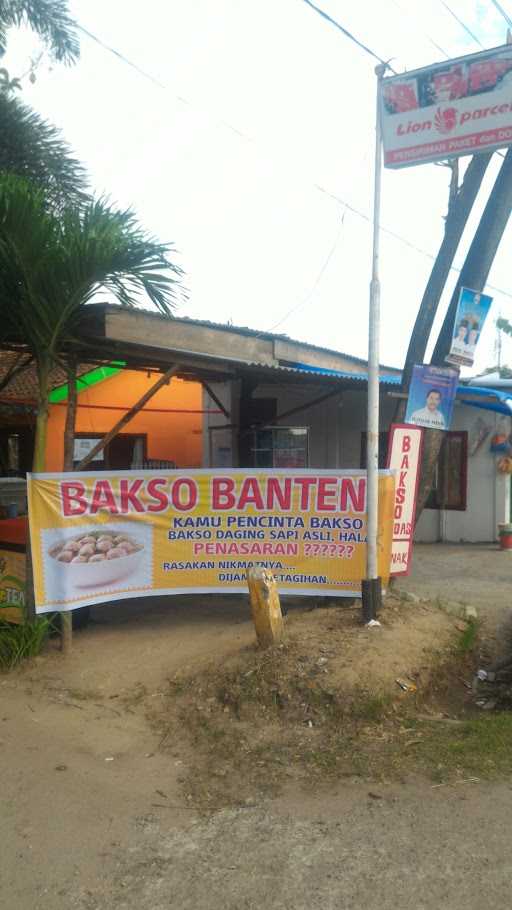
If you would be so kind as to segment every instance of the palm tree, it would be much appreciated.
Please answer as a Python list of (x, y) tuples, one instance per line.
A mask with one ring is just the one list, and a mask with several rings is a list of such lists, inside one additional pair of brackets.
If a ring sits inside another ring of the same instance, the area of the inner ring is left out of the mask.
[(28, 178), (44, 190), (46, 202), (51, 208), (57, 208), (67, 203), (84, 201), (87, 182), (85, 170), (73, 156), (57, 128), (47, 122), (17, 98), (4, 92), (0, 89), (0, 172), (8, 172)]
[(66, 360), (83, 334), (87, 306), (101, 290), (124, 305), (135, 306), (145, 295), (160, 312), (171, 315), (181, 271), (169, 258), (172, 248), (148, 235), (138, 224), (133, 212), (117, 210), (106, 199), (92, 200), (81, 206), (67, 206), (57, 213), (48, 208), (46, 194), (29, 181), (14, 175), (0, 175), (0, 343), (32, 354), (37, 369), (39, 394), (33, 470), (44, 471), (50, 370), (57, 364), (66, 365)]
[(71, 64), (78, 59), (80, 50), (76, 24), (69, 14), (67, 0), (0, 0), (0, 56), (4, 55), (6, 48), (7, 30), (12, 27), (29, 26), (43, 41), (55, 59), (60, 62)]

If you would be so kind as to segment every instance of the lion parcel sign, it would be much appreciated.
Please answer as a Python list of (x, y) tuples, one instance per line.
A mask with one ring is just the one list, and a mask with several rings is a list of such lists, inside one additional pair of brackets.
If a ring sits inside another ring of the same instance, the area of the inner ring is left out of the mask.
[[(246, 591), (246, 569), (256, 564), (272, 571), (282, 593), (356, 595), (360, 592), (366, 557), (366, 475), (362, 472), (294, 471), (196, 471), (186, 473), (138, 471), (31, 475), (28, 482), (30, 531), (37, 612), (64, 610), (123, 598), (177, 593)], [(385, 581), (389, 577), (394, 497), (394, 475), (388, 471), (380, 475), (379, 571)]]
[(385, 166), (396, 168), (485, 151), (510, 145), (512, 141), (512, 44), (382, 80), (381, 117)]

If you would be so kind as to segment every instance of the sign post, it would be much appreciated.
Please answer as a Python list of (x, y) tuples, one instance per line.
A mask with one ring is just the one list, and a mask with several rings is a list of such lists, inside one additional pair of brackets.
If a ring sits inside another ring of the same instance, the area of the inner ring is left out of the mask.
[(378, 514), (379, 508), (378, 485), (379, 453), (379, 370), (380, 313), (379, 249), (379, 234), (382, 160), (381, 137), (381, 119), (380, 106), (381, 84), (386, 68), (386, 64), (381, 64), (376, 67), (377, 85), (374, 188), (372, 272), (370, 287), (368, 361), (367, 461), (367, 557), (366, 578), (362, 583), (362, 613), (365, 624), (375, 619), (382, 602), (381, 579), (378, 574)]

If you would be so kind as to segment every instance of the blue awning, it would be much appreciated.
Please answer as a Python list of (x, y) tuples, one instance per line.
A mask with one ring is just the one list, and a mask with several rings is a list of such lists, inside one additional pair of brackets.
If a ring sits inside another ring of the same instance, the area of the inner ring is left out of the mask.
[[(457, 387), (457, 399), (466, 405), (495, 412), (512, 417), (512, 390), (497, 389), (490, 387), (481, 387), (462, 384)], [(290, 368), (327, 377), (337, 377), (367, 384), (368, 376), (367, 372), (359, 372), (355, 373), (323, 368), (301, 363), (288, 364)], [(401, 374), (387, 374), (381, 371), (380, 380), (381, 385), (399, 386), (401, 382)]]
[[(509, 416), (512, 416), (512, 397), (511, 390), (507, 390), (470, 386), (459, 386), (457, 392), (457, 396), (462, 403), (474, 407), (491, 411)], [(466, 397), (476, 395), (476, 400)], [(488, 399), (485, 401), (477, 399), (482, 398)]]

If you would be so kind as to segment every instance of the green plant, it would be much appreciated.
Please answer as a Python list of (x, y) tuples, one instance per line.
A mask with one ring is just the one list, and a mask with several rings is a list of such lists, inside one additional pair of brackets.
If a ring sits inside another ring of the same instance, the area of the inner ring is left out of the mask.
[(17, 98), (0, 89), (0, 172), (14, 174), (29, 180), (44, 191), (47, 206), (53, 209), (58, 209), (65, 205), (84, 202), (87, 180), (85, 170), (72, 153), (59, 130)]
[(41, 650), (50, 633), (52, 624), (50, 619), (45, 617), (38, 617), (32, 622), (24, 621), (19, 624), (12, 624), (0, 618), (0, 670), (10, 670), (24, 659), (36, 656)]
[(0, 56), (5, 53), (6, 47), (7, 32), (10, 27), (28, 26), (39, 36), (55, 59), (68, 64), (74, 63), (78, 59), (80, 50), (75, 21), (70, 17), (66, 0), (0, 0)]
[(131, 211), (116, 209), (104, 199), (89, 201), (82, 206), (68, 205), (56, 212), (49, 210), (46, 194), (24, 178), (9, 174), (0, 176), (0, 320), (2, 340), (31, 354), (34, 358), (38, 379), (39, 395), (33, 470), (44, 470), (50, 372), (58, 362), (67, 369), (66, 352), (73, 343), (82, 342), (86, 329), (87, 307), (102, 290), (125, 306), (135, 306), (144, 294), (159, 311), (170, 316), (174, 302), (175, 285), (182, 271), (169, 259), (170, 246), (159, 242), (142, 230)]
[(462, 633), (457, 645), (457, 652), (462, 655), (466, 655), (472, 653), (476, 645), (478, 637), (479, 625), (477, 621), (470, 621), (467, 626), (467, 627)]

